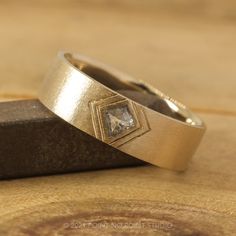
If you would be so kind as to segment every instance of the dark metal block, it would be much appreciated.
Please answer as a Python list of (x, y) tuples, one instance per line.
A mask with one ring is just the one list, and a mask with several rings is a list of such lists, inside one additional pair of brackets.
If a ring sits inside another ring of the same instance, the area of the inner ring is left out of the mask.
[(0, 179), (14, 178), (41, 175), (65, 173), (71, 172), (128, 166), (143, 165), (143, 162), (120, 151), (106, 144), (101, 142), (72, 126), (56, 116), (42, 105), (38, 100), (26, 100), (22, 101), (6, 102), (0, 104)]

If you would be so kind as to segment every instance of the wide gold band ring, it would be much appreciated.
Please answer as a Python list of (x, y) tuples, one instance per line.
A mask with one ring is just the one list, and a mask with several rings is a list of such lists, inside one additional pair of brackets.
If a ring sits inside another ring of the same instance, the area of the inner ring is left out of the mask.
[(174, 170), (182, 170), (186, 169), (188, 162), (193, 155), (200, 142), (205, 130), (205, 126), (203, 122), (183, 105), (156, 89), (144, 83), (135, 81), (130, 77), (106, 65), (81, 55), (76, 55), (68, 53), (59, 53), (55, 63), (47, 75), (38, 98), (49, 109), (57, 115), (74, 126), (92, 136), (130, 155), (147, 162), (158, 166)]

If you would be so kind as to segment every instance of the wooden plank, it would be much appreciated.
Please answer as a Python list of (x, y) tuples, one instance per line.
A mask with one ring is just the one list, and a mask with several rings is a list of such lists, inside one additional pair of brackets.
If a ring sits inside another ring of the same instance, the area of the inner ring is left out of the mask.
[[(235, 147), (236, 134), (235, 117), (228, 117), (212, 115), (203, 115), (209, 128), (203, 143), (192, 162), (188, 171), (184, 173), (175, 173), (170, 171), (162, 170), (152, 166), (100, 171), (52, 177), (45, 177), (1, 182), (0, 195), (0, 202), (5, 203), (0, 205), (0, 235), (28, 235), (32, 232), (37, 232), (41, 235), (49, 235), (56, 234), (69, 235), (79, 233), (94, 235), (115, 232), (144, 233), (152, 235), (155, 229), (161, 235), (234, 235), (236, 223), (236, 185), (235, 158), (236, 152)], [(131, 223), (131, 228), (121, 227), (126, 223)], [(93, 221), (94, 227), (85, 224)], [(82, 222), (86, 225), (77, 228)], [(102, 227), (107, 221), (107, 225)], [(117, 228), (112, 227), (117, 224)]]
[[(42, 5), (34, 3), (22, 5), (15, 4), (0, 4), (0, 18), (1, 40), (0, 49), (3, 60), (0, 61), (1, 79), (0, 93), (3, 98), (31, 96), (35, 97), (45, 72), (59, 49), (67, 49), (80, 52), (112, 65), (131, 74), (135, 77), (149, 82), (170, 95), (193, 108), (216, 109), (229, 111), (236, 110), (236, 104), (231, 101), (236, 99), (235, 87), (228, 84), (234, 84), (236, 71), (235, 62), (236, 49), (235, 44), (236, 40), (235, 21), (223, 21), (197, 17), (181, 17), (181, 15), (168, 15), (158, 14), (152, 11), (126, 10), (122, 8), (94, 7), (90, 5), (75, 5), (71, 2), (67, 4), (61, 4), (56, 7), (52, 4), (46, 4)], [(13, 15), (15, 20), (9, 17), (9, 12)]]

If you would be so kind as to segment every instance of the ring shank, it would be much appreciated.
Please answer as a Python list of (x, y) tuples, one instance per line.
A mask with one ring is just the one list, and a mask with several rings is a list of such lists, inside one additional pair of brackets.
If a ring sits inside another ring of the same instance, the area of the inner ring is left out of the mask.
[[(204, 133), (205, 127), (202, 121), (184, 106), (171, 98), (143, 83), (139, 83), (128, 76), (108, 66), (80, 55), (74, 55), (67, 53), (60, 53), (57, 58), (53, 66), (47, 75), (38, 98), (43, 104), (57, 115), (74, 126), (96, 138), (130, 155), (142, 160), (158, 166), (174, 170), (185, 170), (189, 160), (192, 156), (197, 148)], [(136, 113), (137, 122), (136, 123), (137, 129), (132, 129), (131, 133), (121, 137), (117, 140), (111, 142), (104, 137), (102, 116), (100, 114), (106, 106), (110, 106), (110, 102), (118, 104), (128, 104)]]
[(77, 59), (71, 54), (69, 53), (65, 55), (69, 62), (77, 68), (95, 80), (99, 82), (105, 86), (143, 105), (147, 107), (163, 114), (194, 126), (202, 126), (203, 122), (193, 113), (188, 109), (184, 105), (151, 86), (144, 83), (145, 82), (129, 81), (122, 81), (121, 79), (117, 78), (110, 72), (103, 69), (90, 64), (84, 61)]

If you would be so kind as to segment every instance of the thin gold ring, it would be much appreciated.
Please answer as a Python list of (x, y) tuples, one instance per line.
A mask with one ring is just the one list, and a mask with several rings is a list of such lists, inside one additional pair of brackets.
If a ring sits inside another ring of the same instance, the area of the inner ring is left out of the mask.
[(111, 67), (81, 55), (61, 52), (58, 56), (54, 64), (48, 73), (41, 89), (39, 96), (40, 101), (49, 109), (57, 115), (74, 126), (92, 136), (124, 152), (137, 158), (157, 166), (175, 170), (185, 170), (190, 159), (193, 155), (200, 142), (205, 131), (205, 126), (201, 119), (180, 103), (151, 86), (139, 81), (136, 81), (129, 76), (122, 73)]

